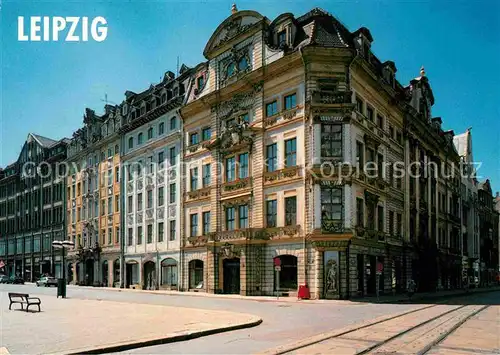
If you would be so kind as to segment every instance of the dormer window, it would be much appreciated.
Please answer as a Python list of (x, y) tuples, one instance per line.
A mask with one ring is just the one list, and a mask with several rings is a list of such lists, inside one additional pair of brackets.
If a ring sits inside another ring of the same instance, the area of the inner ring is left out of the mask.
[(151, 104), (152, 103), (148, 102), (146, 104), (146, 112), (149, 112), (151, 109)]
[(179, 90), (177, 86), (175, 89), (174, 87), (173, 93), (173, 97), (177, 97), (179, 93)]
[(146, 107), (144, 106), (142, 106), (140, 112), (141, 116), (142, 115), (146, 113)]
[(201, 90), (203, 88), (204, 84), (204, 79), (203, 75), (197, 78), (197, 86), (198, 90)]
[(167, 94), (165, 93), (164, 92), (161, 96), (161, 102), (162, 104), (166, 102), (167, 100)]
[(122, 114), (123, 116), (127, 115), (128, 107), (127, 103), (126, 105), (125, 103), (122, 107)]
[(278, 33), (278, 46), (279, 48), (283, 48), (287, 43), (287, 36), (286, 29)]

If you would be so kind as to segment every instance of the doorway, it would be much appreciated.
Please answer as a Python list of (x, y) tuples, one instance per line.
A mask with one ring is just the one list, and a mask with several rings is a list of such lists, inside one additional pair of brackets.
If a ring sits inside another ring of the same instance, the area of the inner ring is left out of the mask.
[(240, 258), (233, 258), (231, 259), (223, 259), (223, 289), (224, 293), (229, 294), (240, 294)]

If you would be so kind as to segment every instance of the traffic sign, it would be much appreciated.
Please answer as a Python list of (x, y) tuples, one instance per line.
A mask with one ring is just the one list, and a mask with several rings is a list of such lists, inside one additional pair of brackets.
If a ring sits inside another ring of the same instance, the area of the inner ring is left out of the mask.
[(281, 266), (281, 259), (279, 257), (275, 257), (274, 260), (274, 265), (277, 266)]

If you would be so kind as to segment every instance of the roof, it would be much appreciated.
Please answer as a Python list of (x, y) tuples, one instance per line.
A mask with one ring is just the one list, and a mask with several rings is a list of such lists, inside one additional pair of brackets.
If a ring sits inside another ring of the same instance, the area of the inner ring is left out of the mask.
[(39, 143), (42, 147), (47, 148), (48, 148), (57, 143), (58, 141), (36, 134), (30, 133)]
[(352, 47), (352, 36), (345, 26), (340, 23), (336, 18), (329, 13), (319, 8), (314, 8), (314, 9), (305, 14), (297, 19), (297, 21), (303, 29), (306, 34), (309, 38), (305, 42), (302, 38), (299, 41), (302, 45), (309, 44), (327, 47), (341, 48)]

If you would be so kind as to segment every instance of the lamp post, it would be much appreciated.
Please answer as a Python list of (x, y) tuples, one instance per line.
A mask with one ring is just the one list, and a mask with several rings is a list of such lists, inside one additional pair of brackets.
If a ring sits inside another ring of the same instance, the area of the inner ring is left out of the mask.
[(63, 299), (64, 298), (66, 297), (65, 292), (66, 277), (65, 258), (65, 249), (70, 247), (74, 247), (74, 242), (67, 240), (62, 241), (58, 240), (52, 242), (52, 246), (57, 249), (61, 249), (62, 257), (62, 278), (64, 285), (61, 285), (61, 287), (64, 287), (64, 292), (60, 294), (59, 286), (59, 282), (58, 285), (58, 296), (61, 295)]

